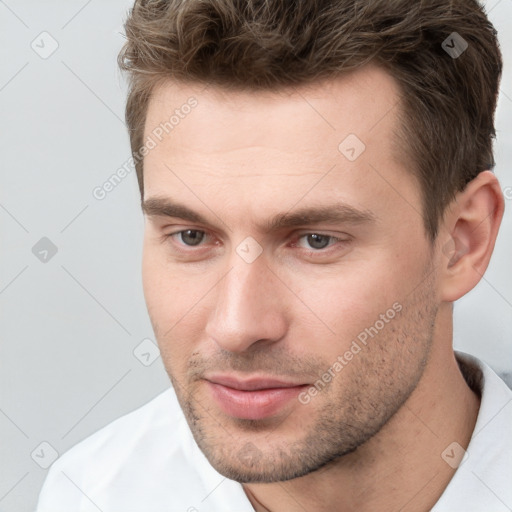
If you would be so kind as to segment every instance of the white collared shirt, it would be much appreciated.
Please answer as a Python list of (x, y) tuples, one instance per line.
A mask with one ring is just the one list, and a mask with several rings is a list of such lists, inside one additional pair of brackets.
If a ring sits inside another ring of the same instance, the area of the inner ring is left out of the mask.
[[(211, 466), (195, 442), (172, 388), (171, 387), (144, 406), (116, 420), (70, 449), (52, 465), (39, 497), (37, 512), (254, 512), (240, 484), (221, 475)], [(511, 512), (512, 505), (512, 390), (486, 365), (472, 356), (457, 352), (457, 360), (472, 368), (475, 385), (481, 387), (481, 404), (475, 428), (465, 458), (434, 508), (431, 512)]]

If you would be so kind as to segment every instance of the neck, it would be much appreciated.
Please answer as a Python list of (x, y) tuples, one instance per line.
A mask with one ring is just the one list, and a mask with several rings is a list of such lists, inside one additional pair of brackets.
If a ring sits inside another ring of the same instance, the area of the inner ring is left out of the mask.
[(467, 385), (460, 371), (451, 346), (452, 333), (451, 312), (445, 311), (437, 327), (430, 358), (419, 384), (401, 408), (378, 433), (355, 451), (306, 476), (289, 481), (270, 484), (248, 484), (243, 487), (256, 512), (287, 510), (291, 512), (309, 510), (321, 512), (333, 510), (367, 512), (377, 510), (406, 510), (410, 512), (425, 512), (433, 507), (453, 476), (460, 449), (453, 442), (466, 449), (471, 437), (478, 413), (479, 399)]

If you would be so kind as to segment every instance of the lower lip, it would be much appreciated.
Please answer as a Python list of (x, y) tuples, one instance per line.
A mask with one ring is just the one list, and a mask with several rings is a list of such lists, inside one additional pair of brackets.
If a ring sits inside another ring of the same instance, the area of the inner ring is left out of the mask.
[(263, 419), (274, 415), (280, 411), (287, 403), (295, 398), (307, 385), (281, 388), (273, 388), (251, 391), (247, 391), (239, 390), (211, 382), (207, 381), (208, 386), (210, 389), (214, 399), (224, 413), (230, 416), (242, 419), (255, 420)]

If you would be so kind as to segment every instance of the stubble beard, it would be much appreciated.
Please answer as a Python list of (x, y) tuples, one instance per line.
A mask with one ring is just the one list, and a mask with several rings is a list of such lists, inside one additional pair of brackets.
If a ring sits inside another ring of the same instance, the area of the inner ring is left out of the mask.
[(418, 385), (428, 361), (433, 338), (437, 309), (434, 296), (433, 277), (431, 272), (422, 284), (402, 302), (402, 311), (377, 335), (371, 339), (359, 354), (307, 405), (297, 403), (289, 417), (282, 419), (283, 426), (292, 419), (305, 427), (287, 438), (281, 436), (281, 425), (265, 420), (241, 420), (220, 415), (212, 405), (204, 402), (199, 403), (191, 390), (197, 389), (192, 384), (186, 389), (178, 384), (168, 368), (168, 372), (196, 443), (214, 468), (227, 478), (243, 483), (269, 483), (289, 480), (303, 476), (342, 460), (344, 456), (355, 451), (379, 432), (401, 407)]

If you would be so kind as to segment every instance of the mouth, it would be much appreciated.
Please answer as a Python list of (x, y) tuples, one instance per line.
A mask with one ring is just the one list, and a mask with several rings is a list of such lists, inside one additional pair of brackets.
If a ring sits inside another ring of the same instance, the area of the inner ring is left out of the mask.
[(264, 419), (277, 414), (292, 400), (298, 396), (301, 391), (310, 384), (300, 382), (295, 382), (266, 377), (254, 377), (246, 379), (240, 379), (230, 375), (211, 375), (204, 379), (214, 401), (223, 412), (229, 416), (240, 419), (257, 420)]

